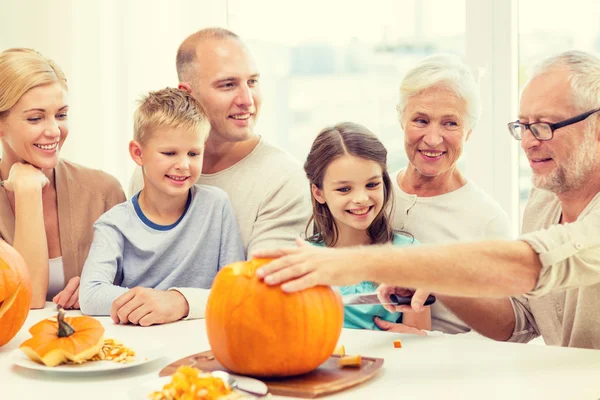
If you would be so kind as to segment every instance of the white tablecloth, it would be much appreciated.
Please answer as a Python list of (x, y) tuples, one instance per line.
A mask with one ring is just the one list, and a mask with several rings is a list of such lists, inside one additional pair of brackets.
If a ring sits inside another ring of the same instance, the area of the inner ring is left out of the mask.
[[(466, 336), (441, 335), (426, 337), (369, 331), (343, 329), (340, 341), (349, 353), (385, 358), (382, 370), (372, 379), (358, 386), (327, 397), (329, 399), (448, 399), (600, 399), (600, 351), (505, 343)], [(55, 400), (82, 399), (86, 400), (101, 399), (117, 400), (130, 398), (130, 392), (149, 380), (156, 378), (163, 367), (183, 357), (209, 349), (204, 320), (184, 321), (146, 328), (126, 325), (114, 325), (109, 317), (98, 318), (106, 328), (106, 336), (118, 339), (131, 348), (157, 342), (161, 344), (163, 357), (147, 364), (111, 372), (79, 374), (38, 371), (23, 368), (13, 364), (11, 354), (29, 335), (28, 328), (39, 320), (56, 314), (54, 307), (49, 303), (45, 309), (31, 311), (25, 325), (14, 339), (0, 349), (0, 400), (34, 399)], [(402, 338), (403, 348), (393, 349), (393, 341), (397, 338)]]

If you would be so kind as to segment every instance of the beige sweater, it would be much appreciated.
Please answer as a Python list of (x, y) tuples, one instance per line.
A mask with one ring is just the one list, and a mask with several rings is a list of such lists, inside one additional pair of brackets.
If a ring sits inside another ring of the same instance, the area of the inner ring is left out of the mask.
[[(125, 196), (121, 187), (116, 178), (104, 172), (87, 168), (61, 159), (54, 170), (57, 195), (59, 230), (65, 282), (71, 278), (80, 275), (93, 238), (93, 224), (103, 213), (117, 204), (125, 201)], [(1, 187), (0, 192), (0, 238), (12, 245), (14, 240), (15, 220), (5, 189)]]
[[(224, 190), (228, 195), (233, 206), (241, 233), (246, 253), (249, 258), (256, 249), (273, 248), (295, 246), (294, 240), (303, 233), (312, 211), (310, 200), (310, 188), (301, 165), (287, 153), (261, 140), (251, 153), (233, 166), (214, 174), (203, 174), (197, 183), (216, 186)], [(143, 179), (141, 169), (137, 168), (134, 172), (128, 191), (130, 197), (143, 188)]]
[(539, 255), (542, 267), (538, 282), (533, 291), (525, 296), (511, 299), (516, 318), (516, 325), (510, 341), (525, 342), (541, 334), (547, 345), (600, 349), (600, 192), (596, 195), (573, 223), (560, 225), (561, 208), (558, 198), (550, 192), (533, 189), (524, 214), (522, 240), (527, 241)]

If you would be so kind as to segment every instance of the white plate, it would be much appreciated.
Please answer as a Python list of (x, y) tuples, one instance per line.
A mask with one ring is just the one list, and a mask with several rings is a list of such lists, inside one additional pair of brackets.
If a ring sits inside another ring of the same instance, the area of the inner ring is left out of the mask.
[(129, 398), (133, 400), (149, 400), (149, 395), (153, 392), (162, 390), (163, 386), (171, 381), (171, 376), (166, 376), (164, 377), (156, 378), (145, 381), (141, 385), (136, 385), (133, 389), (128, 392)]
[(54, 367), (50, 367), (34, 361), (29, 358), (21, 349), (15, 349), (11, 354), (13, 363), (24, 368), (44, 371), (57, 372), (80, 373), (107, 371), (129, 368), (145, 364), (155, 360), (163, 356), (162, 346), (157, 343), (137, 346), (133, 349), (136, 353), (135, 360), (127, 363), (121, 363), (113, 361), (105, 361), (105, 360), (86, 362), (81, 364), (62, 364)]

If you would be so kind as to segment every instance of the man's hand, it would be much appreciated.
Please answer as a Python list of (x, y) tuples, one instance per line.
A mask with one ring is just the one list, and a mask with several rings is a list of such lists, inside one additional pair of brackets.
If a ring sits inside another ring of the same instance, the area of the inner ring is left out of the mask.
[(72, 277), (69, 281), (63, 290), (56, 295), (52, 300), (54, 304), (61, 305), (65, 309), (79, 309), (79, 295), (80, 277)]
[(166, 291), (140, 287), (135, 287), (119, 297), (113, 303), (111, 309), (111, 317), (115, 323), (127, 324), (129, 323), (142, 326), (149, 326), (155, 324), (161, 324), (176, 321), (181, 319), (188, 315), (189, 311), (189, 306), (184, 296), (176, 290)]
[(415, 290), (406, 288), (401, 288), (382, 284), (377, 287), (377, 294), (381, 303), (390, 303), (390, 295), (394, 294), (405, 297), (412, 296), (411, 305), (406, 305), (396, 306), (389, 304), (382, 304), (387, 311), (394, 312), (415, 312), (419, 313), (425, 310), (424, 304), (430, 294), (428, 291), (419, 289)]
[(403, 333), (427, 336), (426, 332), (410, 326), (400, 323), (395, 323), (380, 319), (379, 317), (375, 317), (374, 320), (375, 323), (381, 330), (391, 332)]
[(255, 252), (253, 256), (259, 258), (276, 258), (275, 260), (263, 266), (257, 270), (257, 276), (263, 279), (269, 285), (281, 284), (282, 291), (293, 292), (320, 285), (336, 285), (341, 286), (359, 283), (366, 279), (366, 270), (363, 266), (360, 259), (363, 251), (361, 248), (351, 248), (337, 249), (312, 246), (298, 238), (296, 240), (297, 248), (288, 248), (272, 250), (262, 250)]

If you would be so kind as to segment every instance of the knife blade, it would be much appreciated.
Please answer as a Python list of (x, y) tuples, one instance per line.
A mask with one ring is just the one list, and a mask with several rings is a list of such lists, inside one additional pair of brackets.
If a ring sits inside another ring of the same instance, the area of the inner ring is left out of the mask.
[[(395, 294), (390, 294), (390, 302), (385, 303), (381, 303), (376, 293), (366, 293), (364, 294), (360, 294), (346, 295), (342, 296), (344, 306), (376, 305), (379, 304), (385, 305), (389, 304), (398, 306), (399, 305), (410, 305), (412, 300), (412, 296), (399, 296)], [(429, 295), (424, 304), (425, 306), (433, 304), (436, 300), (435, 296)]]

